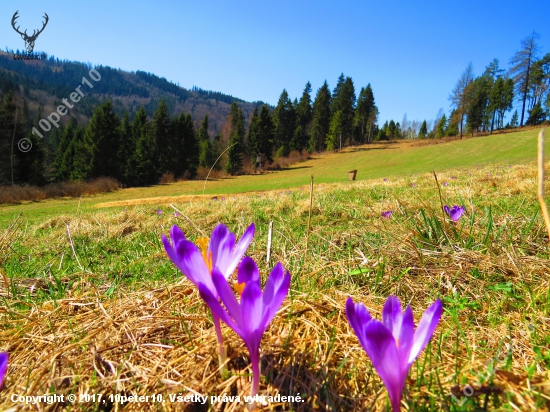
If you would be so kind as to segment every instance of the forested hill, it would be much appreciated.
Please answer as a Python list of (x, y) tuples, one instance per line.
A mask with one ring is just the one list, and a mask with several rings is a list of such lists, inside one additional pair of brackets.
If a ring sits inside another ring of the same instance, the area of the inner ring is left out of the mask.
[[(71, 116), (76, 117), (80, 125), (86, 125), (94, 110), (99, 104), (108, 99), (112, 100), (114, 112), (122, 117), (125, 110), (129, 111), (129, 116), (132, 120), (139, 109), (143, 105), (148, 116), (152, 116), (160, 101), (164, 99), (171, 115), (178, 115), (182, 112), (189, 113), (197, 124), (197, 128), (205, 114), (209, 114), (211, 133), (216, 133), (221, 130), (227, 119), (232, 102), (238, 102), (242, 110), (246, 122), (257, 104), (261, 107), (262, 102), (249, 103), (235, 97), (218, 92), (206, 91), (194, 86), (190, 91), (153, 74), (141, 71), (129, 72), (107, 66), (95, 66), (102, 79), (95, 83), (93, 89), (87, 91), (86, 96), (68, 112)], [(44, 115), (54, 111), (62, 99), (68, 98), (78, 85), (82, 85), (82, 77), (87, 75), (92, 66), (88, 63), (62, 61), (50, 55), (44, 60), (14, 60), (13, 53), (0, 52), (0, 91), (4, 94), (18, 86), (27, 102), (31, 117), (36, 117), (40, 109)], [(64, 116), (61, 122), (68, 121), (69, 116)]]

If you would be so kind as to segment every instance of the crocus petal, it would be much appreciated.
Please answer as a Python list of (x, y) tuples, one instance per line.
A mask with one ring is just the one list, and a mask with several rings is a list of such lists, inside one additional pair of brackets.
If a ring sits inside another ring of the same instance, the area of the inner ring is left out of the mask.
[(266, 282), (264, 290), (264, 302), (270, 302), (277, 289), (279, 289), (283, 281), (284, 271), (283, 265), (279, 261), (274, 267), (271, 272)]
[(230, 274), (225, 277), (227, 277), (234, 272), (242, 258), (246, 252), (252, 241), (254, 236), (255, 228), (254, 222), (247, 229), (235, 247), (228, 262), (227, 271)]
[(215, 289), (211, 277), (210, 273), (199, 250), (196, 245), (189, 241), (180, 241), (176, 246), (176, 250), (179, 260), (174, 262), (183, 274), (193, 283), (197, 286), (201, 283), (203, 283), (214, 293)]
[(444, 206), (444, 211), (445, 211), (447, 215), (451, 216), (451, 212), (449, 206), (447, 205)]
[(252, 258), (245, 256), (239, 266), (238, 271), (238, 283), (259, 282), (260, 278), (259, 271), (257, 266), (255, 262)]
[(238, 325), (242, 326), (243, 324), (241, 313), (241, 309), (232, 289), (223, 275), (218, 269), (219, 268), (214, 267), (212, 271), (212, 279), (215, 286), (217, 292), (232, 318), (233, 318)]
[(391, 332), (395, 339), (399, 339), (403, 317), (400, 300), (395, 296), (389, 296), (386, 301), (382, 313), (382, 322), (387, 329)]
[(227, 279), (231, 274), (233, 272), (227, 273), (226, 269), (230, 260), (231, 252), (234, 246), (234, 234), (231, 234), (226, 226), (222, 224), (218, 224), (213, 230), (208, 247), (208, 254), (212, 253), (212, 259), (213, 265), (219, 268), (222, 273)]
[(408, 361), (409, 357), (414, 341), (414, 322), (413, 313), (411, 308), (412, 307), (408, 306), (403, 314), (400, 332), (398, 336), (398, 343), (397, 345), (400, 356), (401, 364), (403, 373), (406, 375), (410, 366)]
[(243, 340), (246, 335), (245, 331), (230, 317), (228, 313), (221, 305), (218, 298), (202, 283), (198, 287), (200, 296), (209, 307), (214, 315), (223, 321), (237, 333)]
[[(279, 272), (274, 268), (268, 278), (263, 296), (263, 305), (264, 313), (261, 321), (267, 325), (271, 322), (282, 305), (283, 302), (287, 296), (290, 287), (291, 279), (290, 273), (286, 271), (285, 275), (279, 279)], [(281, 265), (281, 273), (282, 271), (282, 264), (279, 264), (275, 266)]]
[(349, 322), (358, 338), (361, 345), (364, 349), (366, 347), (365, 328), (366, 325), (372, 318), (368, 310), (363, 304), (359, 303), (354, 303), (350, 296), (346, 302), (346, 315)]
[(400, 403), (406, 376), (402, 371), (398, 354), (395, 340), (390, 331), (382, 323), (377, 320), (373, 319), (365, 325), (365, 332), (366, 344), (364, 349), (371, 360), (374, 367), (383, 381), (388, 391), (393, 411), (400, 411)]
[(425, 347), (431, 338), (437, 326), (442, 314), (442, 302), (438, 299), (425, 311), (414, 334), (413, 343), (409, 356), (408, 363), (412, 364), (416, 358)]
[(243, 325), (243, 329), (247, 332), (247, 338), (243, 339), (251, 352), (256, 351), (260, 345), (261, 338), (268, 325), (262, 322), (263, 303), (262, 302), (262, 294), (259, 282), (249, 282), (245, 287), (241, 299), (241, 317), (246, 320)]
[(179, 241), (186, 240), (185, 236), (183, 232), (177, 225), (174, 225), (171, 230), (170, 236), (174, 245), (178, 245)]
[(171, 261), (178, 266), (179, 262), (179, 257), (177, 254), (175, 249), (165, 235), (162, 235), (162, 241), (166, 252)]
[(3, 352), (1, 353), (0, 354), (0, 386), (2, 385), (5, 375), (7, 371), (8, 363), (8, 354), (7, 352)]

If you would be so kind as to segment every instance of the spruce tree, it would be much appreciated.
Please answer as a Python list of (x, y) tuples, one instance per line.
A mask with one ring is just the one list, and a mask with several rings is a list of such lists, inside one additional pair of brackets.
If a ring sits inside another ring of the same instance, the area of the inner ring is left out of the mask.
[(426, 120), (424, 120), (420, 128), (418, 136), (419, 139), (423, 139), (427, 136), (428, 132), (427, 128), (427, 124)]
[(436, 136), (436, 138), (442, 138), (444, 137), (446, 133), (447, 123), (447, 119), (445, 114), (443, 114), (437, 125)]
[(136, 142), (136, 149), (134, 154), (131, 159), (130, 163), (132, 172), (131, 179), (131, 185), (138, 186), (150, 185), (156, 183), (161, 176), (159, 172), (157, 152), (156, 144), (149, 130), (150, 127), (144, 107), (140, 107), (132, 124), (132, 129), (133, 137)]
[(199, 162), (199, 166), (207, 168), (211, 168), (216, 160), (217, 156), (214, 150), (214, 148), (209, 136), (208, 130), (209, 126), (208, 114), (206, 114), (203, 120), (200, 128), (198, 132), (198, 142), (200, 147)]
[(263, 154), (268, 161), (271, 162), (273, 161), (274, 130), (274, 125), (271, 113), (269, 109), (266, 105), (262, 105), (259, 115), (258, 126), (258, 134), (257, 153)]
[(108, 100), (96, 108), (86, 128), (84, 139), (84, 145), (90, 152), (90, 177), (111, 176), (115, 176), (117, 168), (117, 155), (118, 149), (117, 145), (119, 141), (118, 132), (120, 123), (118, 116), (114, 113), (112, 102)]
[(313, 122), (311, 131), (311, 135), (308, 150), (311, 154), (314, 151), (320, 151), (324, 150), (326, 137), (329, 132), (330, 122), (331, 118), (330, 114), (331, 100), (331, 94), (326, 80), (320, 89), (318, 89), (313, 106)]
[(284, 89), (279, 99), (277, 106), (274, 111), (273, 118), (275, 127), (274, 134), (275, 146), (276, 152), (280, 153), (284, 156), (288, 155), (290, 151), (290, 143), (292, 139), (295, 127), (295, 110), (286, 90)]
[(372, 127), (373, 125), (370, 121), (376, 107), (370, 82), (366, 87), (361, 89), (355, 113), (355, 123), (358, 129), (359, 141), (365, 141), (369, 142), (372, 138)]
[(243, 161), (242, 156), (243, 152), (245, 128), (244, 127), (244, 121), (241, 108), (234, 101), (231, 106), (230, 112), (231, 132), (229, 142), (228, 157), (226, 165), (226, 171), (231, 175), (235, 175), (241, 170)]
[[(191, 114), (181, 114), (180, 120), (182, 131), (182, 137), (181, 144), (185, 151), (185, 160), (187, 164), (187, 177), (192, 180), (196, 177), (199, 164), (199, 144), (196, 132), (195, 131), (192, 119)], [(243, 124), (243, 134), (244, 136), (244, 122)]]
[(117, 157), (117, 165), (118, 165), (116, 178), (120, 181), (126, 184), (130, 184), (132, 173), (130, 161), (136, 150), (136, 143), (134, 134), (132, 131), (132, 126), (130, 121), (128, 112), (125, 110), (118, 132), (119, 139)]
[(354, 85), (352, 79), (349, 77), (344, 77), (343, 72), (339, 78), (332, 97), (331, 111), (332, 115), (339, 111), (341, 112), (341, 118), (340, 120), (342, 132), (342, 138), (344, 142), (353, 138), (353, 124), (355, 112), (356, 97)]
[(153, 117), (150, 130), (152, 138), (155, 143), (157, 150), (159, 174), (170, 173), (173, 169), (175, 160), (173, 155), (174, 147), (174, 143), (171, 138), (171, 121), (167, 105), (164, 100), (161, 100), (158, 105)]
[[(310, 94), (312, 90), (310, 82), (308, 81), (305, 87), (302, 95), (296, 107), (296, 117), (297, 123), (293, 138), (294, 142), (293, 145), (295, 149), (300, 151), (307, 148), (311, 129), (311, 124), (313, 117), (312, 103)], [(297, 131), (299, 126), (302, 130)]]
[(55, 160), (54, 161), (54, 181), (60, 181), (69, 180), (72, 166), (72, 160), (71, 153), (68, 153), (68, 149), (73, 138), (74, 132), (77, 126), (76, 118), (71, 117), (68, 123), (64, 129), (57, 147)]

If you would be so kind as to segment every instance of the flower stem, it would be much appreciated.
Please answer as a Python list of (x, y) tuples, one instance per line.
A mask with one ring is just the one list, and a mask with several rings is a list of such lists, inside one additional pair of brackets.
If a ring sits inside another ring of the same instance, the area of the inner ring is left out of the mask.
[[(259, 390), (260, 373), (259, 350), (254, 353), (252, 351), (250, 354), (252, 373), (252, 382), (250, 394), (250, 397), (253, 398), (257, 395)], [(256, 405), (255, 401), (249, 404), (249, 411), (255, 410)]]
[(221, 378), (225, 379), (227, 375), (227, 368), (225, 364), (227, 357), (227, 352), (224, 344), (220, 321), (219, 317), (212, 313), (213, 321), (217, 337), (218, 343), (218, 356)]

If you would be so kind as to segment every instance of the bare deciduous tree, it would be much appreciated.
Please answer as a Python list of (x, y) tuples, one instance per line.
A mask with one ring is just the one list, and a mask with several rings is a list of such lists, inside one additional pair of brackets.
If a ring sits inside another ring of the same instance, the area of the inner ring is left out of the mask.
[(537, 59), (537, 55), (539, 51), (536, 41), (539, 36), (535, 31), (533, 33), (521, 41), (522, 49), (515, 54), (510, 61), (511, 67), (509, 72), (510, 76), (514, 81), (518, 97), (522, 98), (522, 107), (520, 125), (522, 127), (524, 120), (524, 115), (529, 86), (529, 78), (532, 70), (533, 62)]

